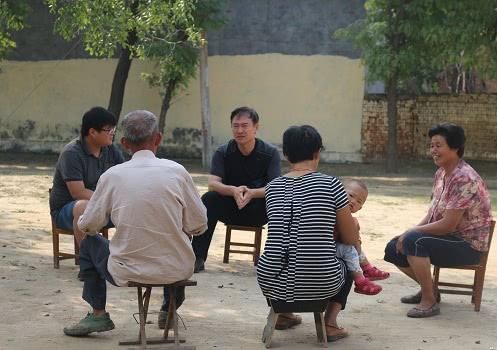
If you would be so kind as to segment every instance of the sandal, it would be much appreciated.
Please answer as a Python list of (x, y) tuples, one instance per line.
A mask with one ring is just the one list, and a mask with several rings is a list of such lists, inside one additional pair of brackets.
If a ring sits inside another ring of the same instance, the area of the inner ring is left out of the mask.
[(368, 295), (375, 295), (382, 291), (382, 287), (378, 285), (366, 278), (364, 278), (364, 279), (358, 282), (358, 281), (355, 282), (355, 286), (354, 290), (356, 293)]
[(368, 264), (366, 269), (363, 268), (367, 266), (362, 267), (363, 269), (363, 273), (364, 277), (365, 277), (372, 281), (377, 280), (381, 280), (389, 278), (390, 274), (387, 272), (381, 270), (374, 266), (370, 264)]
[(300, 324), (302, 323), (302, 319), (301, 316), (295, 315), (291, 313), (289, 314), (279, 314), (276, 322), (275, 329), (280, 330), (284, 330)]
[[(326, 331), (327, 341), (329, 342), (333, 342), (346, 337), (349, 335), (347, 331), (344, 328), (326, 324)], [(330, 330), (332, 331), (330, 333), (329, 329)]]

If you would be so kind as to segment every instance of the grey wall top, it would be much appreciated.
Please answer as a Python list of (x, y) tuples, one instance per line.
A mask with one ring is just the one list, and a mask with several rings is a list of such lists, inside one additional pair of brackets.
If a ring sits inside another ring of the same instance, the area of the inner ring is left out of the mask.
[(359, 51), (354, 49), (350, 43), (334, 40), (330, 34), (337, 29), (348, 25), (364, 15), (364, 0), (232, 0), (227, 2), (227, 13), (228, 21), (221, 30), (209, 34), (209, 55), (238, 55), (272, 53), (278, 53), (296, 55), (313, 55), (317, 54), (332, 55), (340, 55), (354, 58), (359, 57)]
[[(353, 58), (359, 57), (359, 51), (355, 49), (348, 42), (334, 40), (331, 36), (332, 32), (353, 22), (364, 15), (364, 0), (227, 0), (226, 5), (227, 22), (224, 27), (217, 31), (209, 33), (209, 55), (242, 55), (272, 53), (278, 53), (294, 55), (313, 55), (317, 54), (346, 56)], [(18, 47), (7, 57), (12, 60), (51, 60), (90, 57), (85, 52), (81, 43), (74, 41), (70, 43), (64, 41), (53, 31), (53, 20), (42, 0), (32, 0), (31, 4), (32, 10), (29, 16), (27, 28), (14, 35)]]

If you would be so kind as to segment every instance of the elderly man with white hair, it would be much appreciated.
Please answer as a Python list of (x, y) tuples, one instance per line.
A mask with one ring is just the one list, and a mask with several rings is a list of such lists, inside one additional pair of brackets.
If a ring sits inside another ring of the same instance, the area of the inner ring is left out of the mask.
[[(86, 317), (74, 325), (64, 328), (64, 333), (71, 336), (84, 336), (94, 332), (108, 331), (115, 327), (106, 310), (106, 281), (118, 286), (126, 286), (129, 281), (133, 281), (147, 284), (172, 283), (192, 277), (195, 259), (191, 243), (191, 236), (203, 233), (207, 227), (206, 210), (189, 173), (179, 164), (169, 160), (157, 158), (155, 154), (161, 141), (162, 136), (157, 127), (157, 119), (153, 113), (146, 111), (134, 111), (125, 116), (122, 123), (123, 132), (122, 145), (132, 153), (132, 159), (112, 168), (102, 175), (84, 213), (78, 221), (79, 228), (88, 234), (81, 244), (80, 255), (80, 270), (84, 281), (83, 298), (94, 309)], [(109, 217), (115, 225), (116, 232), (110, 241), (95, 233), (108, 222)]]

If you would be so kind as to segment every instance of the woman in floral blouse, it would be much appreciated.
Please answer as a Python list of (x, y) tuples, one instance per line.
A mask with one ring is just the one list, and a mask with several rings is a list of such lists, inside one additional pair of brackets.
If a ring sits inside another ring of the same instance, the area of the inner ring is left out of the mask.
[(401, 302), (416, 305), (406, 313), (408, 317), (428, 317), (440, 314), (440, 295), (435, 295), (431, 273), (431, 264), (446, 267), (478, 263), (482, 252), (488, 250), (488, 240), (491, 217), (490, 198), (486, 185), (476, 171), (462, 159), (464, 152), (465, 137), (463, 129), (456, 125), (447, 123), (434, 126), (428, 131), (431, 142), (431, 154), (435, 163), (439, 168), (435, 174), (432, 191), (432, 202), (427, 214), (419, 224), (391, 240), (385, 248), (385, 260), (395, 265), (405, 274), (417, 282), (421, 288), (419, 293), (401, 298)]

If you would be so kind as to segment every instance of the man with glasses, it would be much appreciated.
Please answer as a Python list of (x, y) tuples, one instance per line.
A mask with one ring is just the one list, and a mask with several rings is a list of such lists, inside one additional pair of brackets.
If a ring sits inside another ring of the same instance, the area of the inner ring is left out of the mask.
[(120, 151), (113, 143), (116, 123), (116, 119), (113, 114), (102, 107), (93, 107), (83, 115), (80, 137), (73, 140), (64, 147), (59, 156), (56, 166), (50, 198), (50, 210), (58, 228), (73, 229), (78, 246), (85, 235), (77, 226), (78, 219), (84, 211), (101, 175), (109, 168), (125, 161)]

